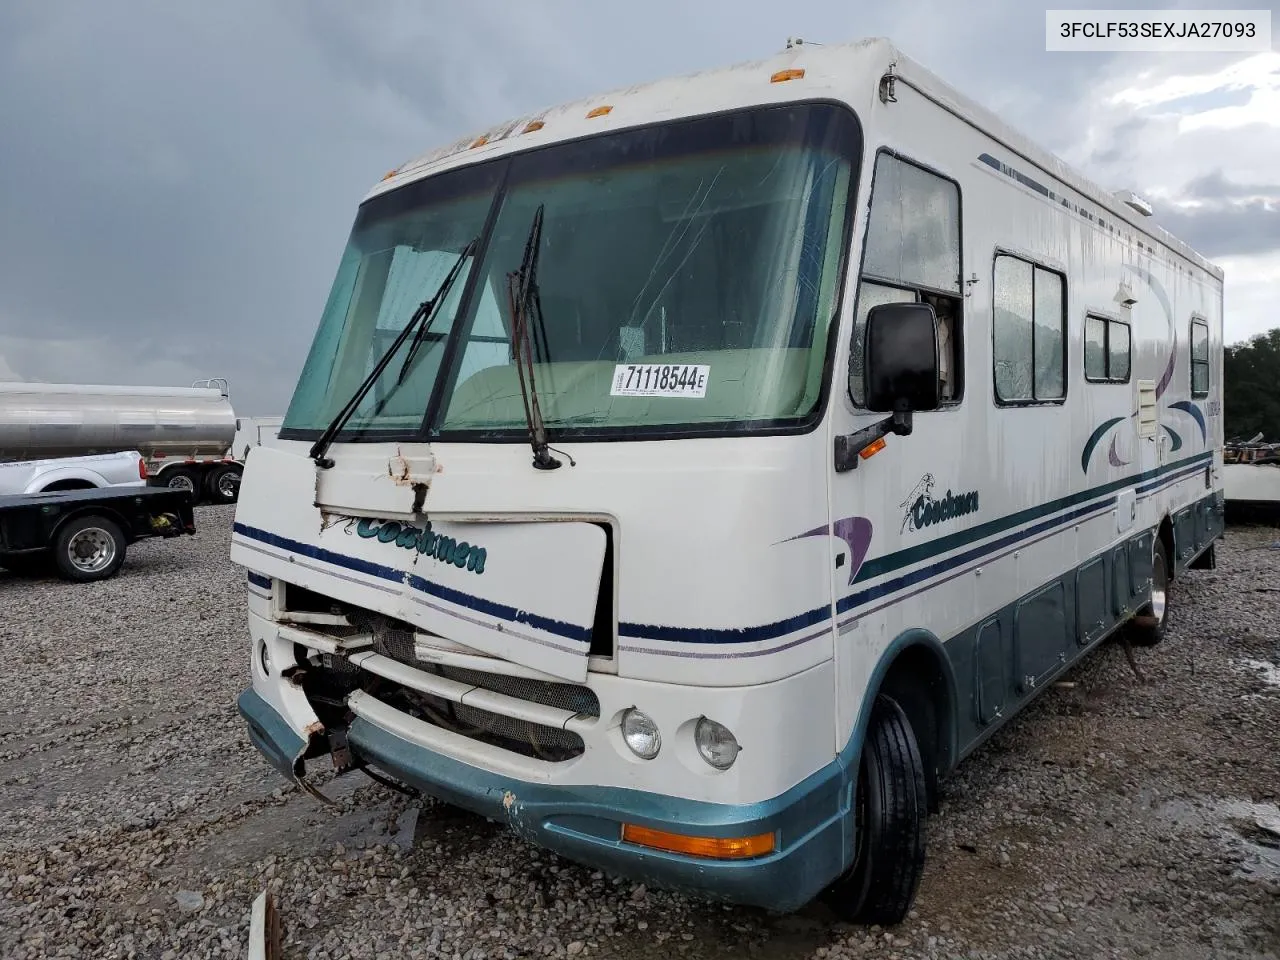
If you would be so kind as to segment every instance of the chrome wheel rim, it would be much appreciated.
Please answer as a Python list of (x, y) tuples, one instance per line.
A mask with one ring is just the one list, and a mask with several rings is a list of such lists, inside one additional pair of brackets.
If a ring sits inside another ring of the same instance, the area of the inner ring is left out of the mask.
[(237, 488), (237, 478), (235, 474), (231, 472), (227, 472), (218, 478), (216, 486), (218, 492), (221, 496), (229, 499), (235, 495)]
[(1162, 555), (1157, 550), (1153, 557), (1153, 570), (1151, 600), (1152, 614), (1159, 623), (1163, 623), (1165, 617), (1167, 602), (1168, 579)]
[(189, 493), (193, 493), (195, 488), (192, 480), (187, 475), (179, 475), (170, 478), (167, 485), (171, 488), (184, 490)]
[(77, 532), (70, 540), (67, 548), (68, 558), (74, 568), (84, 573), (97, 573), (109, 567), (116, 555), (116, 541), (102, 528), (90, 527)]

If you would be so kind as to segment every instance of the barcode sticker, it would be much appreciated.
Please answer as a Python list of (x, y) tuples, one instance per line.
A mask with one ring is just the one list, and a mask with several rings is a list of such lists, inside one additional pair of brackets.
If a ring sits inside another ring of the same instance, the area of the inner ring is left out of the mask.
[(676, 397), (705, 398), (710, 365), (684, 364), (616, 364), (610, 392), (612, 396)]

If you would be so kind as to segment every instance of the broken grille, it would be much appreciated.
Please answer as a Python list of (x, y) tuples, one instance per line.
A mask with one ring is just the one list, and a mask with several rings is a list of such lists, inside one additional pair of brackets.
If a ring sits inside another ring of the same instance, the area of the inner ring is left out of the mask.
[[(331, 676), (350, 691), (358, 687), (418, 719), (484, 743), (547, 762), (562, 762), (581, 755), (586, 747), (577, 732), (509, 716), (409, 688), (361, 669), (341, 655), (325, 655), (321, 659)], [(420, 661), (415, 654), (413, 626), (371, 611), (350, 609), (344, 612), (356, 632), (372, 635), (374, 651), (413, 669), (528, 702), (568, 711), (597, 720), (600, 715), (600, 702), (592, 689), (577, 684), (533, 679)]]

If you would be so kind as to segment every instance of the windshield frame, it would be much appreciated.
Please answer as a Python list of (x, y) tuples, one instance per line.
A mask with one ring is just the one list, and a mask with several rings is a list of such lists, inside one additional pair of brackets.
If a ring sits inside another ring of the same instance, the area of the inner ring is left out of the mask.
[[(814, 324), (826, 322), (825, 343), (815, 337), (810, 349), (823, 351), (818, 395), (810, 411), (802, 416), (777, 419), (748, 419), (682, 424), (591, 425), (567, 426), (548, 423), (545, 430), (549, 442), (606, 442), (747, 436), (799, 435), (813, 431), (826, 415), (834, 390), (832, 379), (838, 338), (847, 305), (850, 270), (856, 266), (852, 243), (866, 147), (865, 132), (857, 114), (847, 102), (827, 97), (750, 104), (572, 137), (444, 170), (370, 197), (361, 203), (351, 234), (383, 208), (404, 209), (415, 197), (432, 190), (427, 184), (452, 175), (465, 174), (495, 184), (472, 266), (465, 276), (454, 319), (446, 335), (439, 370), (418, 429), (342, 428), (332, 442), (418, 442), (529, 443), (527, 427), (442, 429), (472, 326), (475, 322), (477, 289), (484, 281), (485, 272), (481, 267), (489, 255), (495, 225), (512, 188), (538, 179), (512, 176), (522, 161), (537, 167), (540, 154), (579, 147), (585, 143), (776, 109), (825, 108), (841, 115), (830, 122), (847, 125), (838, 155), (849, 164), (843, 221), (840, 225), (830, 318), (815, 317)], [(314, 441), (324, 431), (313, 428), (281, 428), (280, 439)]]

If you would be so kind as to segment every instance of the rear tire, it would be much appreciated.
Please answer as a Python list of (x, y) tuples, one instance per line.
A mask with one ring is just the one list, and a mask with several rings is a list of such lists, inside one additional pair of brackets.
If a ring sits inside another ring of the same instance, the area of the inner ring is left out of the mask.
[(75, 518), (62, 527), (55, 538), (53, 558), (59, 573), (65, 579), (78, 582), (91, 582), (107, 579), (115, 575), (125, 559), (127, 543), (119, 526), (107, 517), (96, 515), (88, 515)]
[(191, 503), (195, 504), (200, 500), (202, 489), (202, 478), (201, 473), (198, 469), (186, 466), (178, 466), (165, 471), (158, 480), (158, 485), (173, 489), (186, 490)]
[(1158, 536), (1154, 539), (1152, 570), (1152, 598), (1126, 626), (1127, 637), (1132, 645), (1146, 647), (1156, 646), (1164, 639), (1168, 619), (1169, 603), (1169, 587), (1171, 580), (1168, 555), (1163, 540)]
[(875, 700), (861, 759), (854, 813), (857, 849), (854, 865), (824, 893), (823, 899), (843, 920), (863, 924), (895, 925), (905, 919), (915, 899), (925, 862), (925, 824), (928, 803), (925, 772), (917, 741), (906, 714), (895, 700), (882, 694)]
[(221, 465), (211, 470), (208, 476), (206, 484), (206, 491), (209, 498), (214, 504), (231, 504), (237, 501), (241, 472), (238, 468), (228, 465)]

